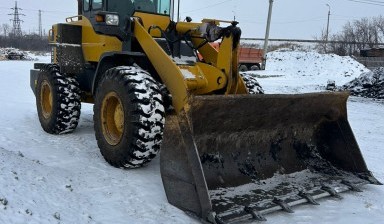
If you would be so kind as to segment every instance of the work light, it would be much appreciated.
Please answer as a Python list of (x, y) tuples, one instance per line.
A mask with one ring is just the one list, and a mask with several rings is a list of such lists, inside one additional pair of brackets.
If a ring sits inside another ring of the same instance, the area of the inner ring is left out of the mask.
[(105, 17), (105, 21), (107, 25), (113, 25), (118, 26), (119, 24), (119, 16), (115, 14), (106, 14)]

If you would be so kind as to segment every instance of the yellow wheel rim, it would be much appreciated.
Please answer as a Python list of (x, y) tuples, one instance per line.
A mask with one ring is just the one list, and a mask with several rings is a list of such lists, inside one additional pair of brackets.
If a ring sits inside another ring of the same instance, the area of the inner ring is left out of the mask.
[(123, 135), (124, 129), (124, 111), (123, 106), (119, 97), (115, 92), (109, 92), (104, 98), (102, 102), (101, 113), (101, 122), (103, 134), (107, 142), (111, 145), (117, 145), (121, 140)]
[(51, 116), (52, 112), (52, 107), (53, 103), (52, 92), (51, 86), (49, 84), (45, 79), (42, 83), (42, 86), (40, 96), (40, 100), (41, 104), (42, 114), (45, 119), (47, 119)]

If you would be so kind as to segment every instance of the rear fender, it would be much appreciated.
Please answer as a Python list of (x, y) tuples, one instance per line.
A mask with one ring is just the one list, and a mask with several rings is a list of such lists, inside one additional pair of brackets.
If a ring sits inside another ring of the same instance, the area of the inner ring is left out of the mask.
[(34, 94), (35, 96), (36, 94), (36, 89), (37, 81), (40, 71), (41, 70), (35, 69), (31, 69), (30, 72), (30, 86)]
[(40, 63), (34, 63), (34, 69), (31, 69), (30, 72), (30, 86), (34, 94), (36, 95), (36, 92), (37, 80), (41, 71), (42, 70), (52, 64)]

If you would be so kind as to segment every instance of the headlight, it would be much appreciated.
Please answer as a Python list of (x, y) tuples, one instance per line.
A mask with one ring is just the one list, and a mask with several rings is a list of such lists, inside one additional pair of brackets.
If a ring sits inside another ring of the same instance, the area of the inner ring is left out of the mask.
[(107, 25), (113, 25), (118, 26), (119, 24), (119, 16), (114, 14), (106, 14), (105, 17), (105, 21)]

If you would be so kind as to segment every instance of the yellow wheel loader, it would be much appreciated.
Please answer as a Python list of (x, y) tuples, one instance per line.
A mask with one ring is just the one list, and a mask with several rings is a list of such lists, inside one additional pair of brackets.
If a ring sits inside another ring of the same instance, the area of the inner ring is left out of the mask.
[[(317, 199), (328, 196), (339, 197), (340, 192), (351, 190), (357, 191), (362, 184), (380, 184), (367, 168), (347, 119), (346, 103), (349, 93), (317, 93), (290, 95), (272, 95), (264, 94), (256, 79), (248, 74), (240, 74), (238, 70), (238, 53), (241, 31), (236, 22), (207, 19), (195, 24), (189, 17), (185, 22), (172, 22), (173, 0), (78, 0), (79, 15), (67, 18), (65, 23), (54, 24), (49, 36), (52, 47), (52, 62), (48, 64), (36, 63), (31, 71), (31, 87), (35, 94), (38, 116), (42, 127), (47, 133), (60, 134), (71, 132), (77, 127), (82, 102), (94, 104), (94, 128), (98, 146), (106, 161), (116, 167), (134, 168), (143, 166), (152, 160), (160, 150), (161, 174), (165, 190), (169, 203), (200, 218), (203, 222), (228, 223), (249, 219), (264, 220), (267, 213), (279, 210), (292, 212), (292, 206), (303, 203), (318, 204)], [(220, 47), (217, 51), (208, 43), (220, 41)]]

